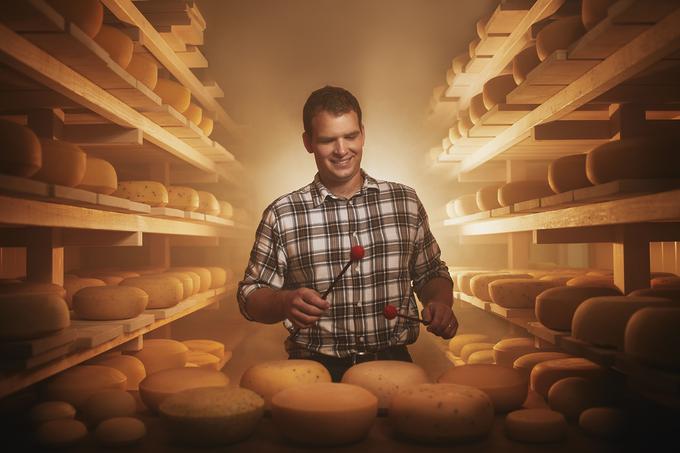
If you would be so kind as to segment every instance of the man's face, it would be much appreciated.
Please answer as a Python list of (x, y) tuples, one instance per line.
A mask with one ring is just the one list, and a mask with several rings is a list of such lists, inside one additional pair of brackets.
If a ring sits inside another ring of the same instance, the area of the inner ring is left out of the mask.
[(312, 118), (312, 130), (310, 134), (303, 133), (303, 141), (308, 152), (314, 154), (317, 167), (323, 182), (328, 185), (336, 185), (346, 183), (359, 175), (364, 141), (364, 133), (363, 128), (359, 123), (356, 112), (352, 111), (338, 116), (326, 111), (320, 111)]

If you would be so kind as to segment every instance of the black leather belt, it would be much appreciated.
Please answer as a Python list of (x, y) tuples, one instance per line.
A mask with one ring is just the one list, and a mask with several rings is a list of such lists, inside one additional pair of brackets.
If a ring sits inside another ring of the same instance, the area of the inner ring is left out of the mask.
[(311, 353), (306, 357), (299, 357), (302, 358), (308, 358), (335, 364), (340, 365), (349, 366), (361, 363), (378, 360), (404, 360), (408, 357), (410, 359), (407, 347), (404, 345), (395, 345), (379, 351), (371, 352), (357, 352), (352, 354), (348, 357), (335, 357), (317, 353)]

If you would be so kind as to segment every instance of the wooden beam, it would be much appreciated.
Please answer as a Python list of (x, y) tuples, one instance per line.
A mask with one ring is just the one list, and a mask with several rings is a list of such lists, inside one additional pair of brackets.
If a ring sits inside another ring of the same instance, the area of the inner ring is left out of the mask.
[[(53, 244), (55, 247), (78, 246), (142, 246), (142, 232), (108, 231), (77, 229), (69, 229), (61, 229), (57, 232), (53, 234)], [(37, 230), (29, 228), (3, 228), (0, 240), (0, 247), (25, 247), (32, 243), (31, 235)]]
[(63, 285), (64, 268), (64, 250), (61, 244), (61, 237), (59, 229), (49, 228), (32, 228), (27, 237), (27, 260), (26, 269), (28, 281), (47, 283), (53, 283), (59, 285)]
[(114, 124), (93, 124), (89, 125), (68, 125), (64, 127), (62, 139), (83, 146), (104, 146), (108, 147), (123, 146), (135, 146), (143, 144), (143, 134), (141, 130), (137, 129), (124, 128)]
[(508, 256), (508, 268), (513, 269), (523, 269), (529, 267), (529, 254), (532, 237), (531, 236), (531, 232), (517, 232), (508, 234), (508, 248), (507, 252)]
[[(600, 225), (600, 226), (569, 228), (561, 228), (542, 230), (533, 230), (534, 244), (583, 243), (614, 242), (621, 229), (621, 225)], [(631, 225), (636, 225), (638, 236), (643, 240), (649, 242), (659, 242), (680, 240), (680, 223), (672, 222), (662, 222), (658, 223), (648, 223), (628, 224)]]

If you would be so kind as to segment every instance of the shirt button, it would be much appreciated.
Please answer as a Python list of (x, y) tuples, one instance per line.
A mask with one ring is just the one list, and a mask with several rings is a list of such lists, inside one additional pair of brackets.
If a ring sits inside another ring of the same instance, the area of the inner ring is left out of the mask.
[(357, 336), (357, 342), (362, 343), (363, 343), (364, 339), (364, 337), (363, 336), (359, 336), (358, 338)]

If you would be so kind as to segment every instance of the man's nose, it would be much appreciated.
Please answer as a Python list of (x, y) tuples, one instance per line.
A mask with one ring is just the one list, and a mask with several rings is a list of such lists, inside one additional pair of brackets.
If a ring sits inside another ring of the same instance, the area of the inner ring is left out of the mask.
[(349, 147), (347, 142), (343, 139), (337, 139), (335, 143), (335, 147), (334, 152), (336, 155), (343, 156), (349, 152)]

